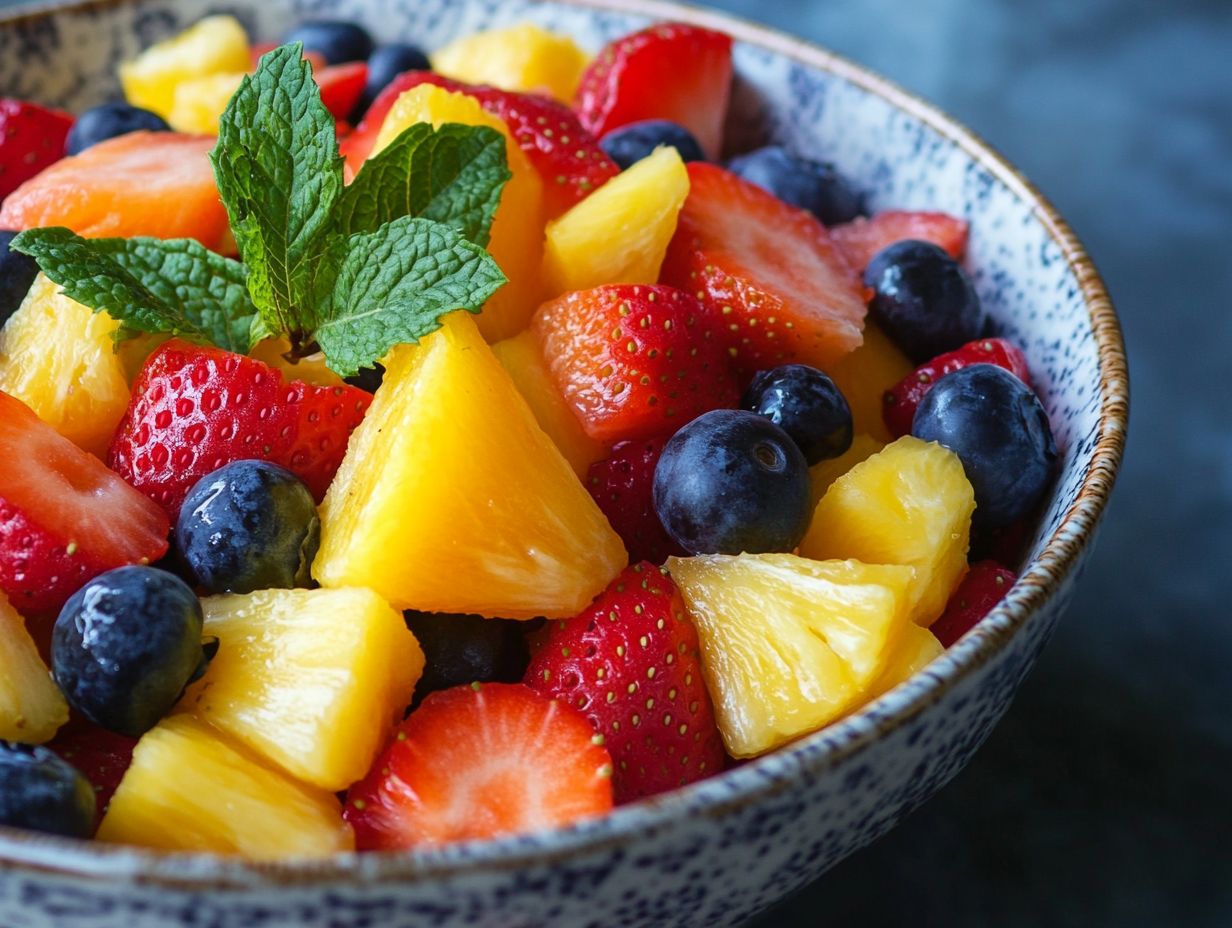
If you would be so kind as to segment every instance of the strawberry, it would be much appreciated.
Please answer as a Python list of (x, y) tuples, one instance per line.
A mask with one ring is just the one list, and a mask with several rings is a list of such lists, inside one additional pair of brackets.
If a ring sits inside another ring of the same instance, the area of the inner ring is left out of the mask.
[(284, 466), (301, 478), (319, 501), (342, 460), (351, 431), (361, 422), (372, 396), (351, 386), (324, 387), (284, 381), (280, 372), (254, 359), (173, 339), (151, 354), (134, 383), (133, 397), (109, 450), (108, 465), (163, 508), (174, 521), (185, 495), (197, 480), (225, 464), (244, 458), (261, 458)]
[(861, 344), (861, 330), (866, 310), (859, 279), (819, 221), (809, 213), (786, 204), (758, 186), (707, 162), (687, 164), (691, 185), (663, 266), (660, 280), (696, 294), (707, 312), (708, 324), (729, 351), (742, 375), (798, 361), (824, 370)]
[(74, 720), (58, 733), (56, 737), (48, 746), (67, 762), (83, 774), (93, 787), (96, 795), (96, 826), (106, 811), (111, 798), (130, 764), (137, 739), (118, 734), (82, 721)]
[(548, 630), (526, 673), (526, 683), (540, 692), (571, 704), (585, 713), (608, 747), (615, 765), (613, 784), (617, 803), (628, 802), (681, 786), (722, 770), (725, 757), (701, 671), (697, 633), (687, 617), (679, 591), (665, 571), (644, 562), (626, 569), (585, 611), (570, 619), (548, 623)]
[(999, 338), (987, 338), (970, 342), (953, 351), (938, 356), (918, 367), (884, 393), (883, 419), (892, 435), (897, 438), (910, 433), (914, 416), (919, 403), (937, 381), (945, 375), (974, 364), (991, 364), (1007, 369), (1030, 387), (1031, 381), (1026, 359), (1021, 350), (1007, 340)]
[(942, 615), (929, 628), (944, 647), (949, 648), (1002, 600), (1016, 580), (1015, 573), (994, 561), (986, 560), (973, 565), (952, 595)]
[(574, 102), (583, 126), (597, 137), (623, 125), (647, 119), (668, 119), (692, 131), (709, 158), (719, 158), (732, 78), (731, 38), (724, 33), (679, 23), (661, 23), (612, 41), (600, 51), (581, 77)]
[(570, 707), (535, 693), (521, 684), (489, 683), (458, 687), (430, 694), (397, 730), (395, 738), (364, 779), (350, 788), (343, 815), (354, 828), (358, 850), (393, 850), (548, 829), (607, 812), (612, 807), (612, 759), (585, 718)]
[(320, 89), (322, 102), (335, 119), (343, 120), (347, 118), (355, 107), (363, 93), (367, 80), (368, 65), (364, 62), (350, 62), (323, 68), (315, 71), (315, 79)]
[(879, 213), (870, 218), (860, 218), (830, 228), (831, 237), (843, 251), (852, 267), (861, 272), (877, 252), (896, 242), (909, 239), (928, 241), (942, 247), (957, 259), (961, 259), (965, 251), (970, 224), (964, 219), (940, 212), (923, 212), (891, 210)]
[(617, 533), (624, 542), (632, 562), (645, 560), (660, 565), (670, 555), (686, 556), (686, 552), (668, 536), (654, 508), (652, 496), (654, 472), (667, 438), (656, 439), (622, 442), (614, 446), (607, 458), (590, 466), (586, 482), (587, 488)]
[(0, 511), (0, 588), (23, 615), (53, 612), (90, 579), (113, 567), (158, 560), (166, 551), (170, 525), (165, 514), (96, 459), (53, 430), (20, 401), (0, 391)]
[(554, 382), (591, 438), (605, 443), (667, 435), (705, 411), (737, 404), (738, 388), (722, 350), (701, 325), (702, 309), (692, 297), (671, 287), (655, 285), (610, 285), (568, 293), (539, 307), (531, 323)]
[(352, 175), (358, 172), (372, 151), (386, 117), (396, 101), (404, 92), (423, 82), (431, 72), (410, 71), (397, 76), (377, 95), (359, 123), (346, 138), (340, 140), (340, 153)]
[(66, 113), (11, 98), (0, 98), (0, 201), (23, 183), (63, 157), (66, 136), (73, 123), (73, 117)]

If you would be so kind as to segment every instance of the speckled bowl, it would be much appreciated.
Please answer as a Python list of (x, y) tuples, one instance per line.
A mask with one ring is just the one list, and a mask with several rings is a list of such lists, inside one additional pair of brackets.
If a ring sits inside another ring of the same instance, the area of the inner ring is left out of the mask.
[(1126, 367), (1118, 322), (1095, 268), (1053, 208), (1000, 156), (935, 109), (884, 80), (819, 48), (721, 15), (650, 0), (92, 0), (0, 20), (0, 93), (81, 109), (115, 93), (115, 63), (214, 10), (235, 11), (258, 37), (276, 37), (289, 22), (308, 14), (355, 17), (382, 39), (411, 38), (431, 48), (470, 30), (529, 19), (570, 33), (590, 47), (655, 19), (678, 19), (711, 26), (735, 35), (738, 79), (728, 134), (733, 150), (773, 138), (828, 160), (870, 193), (872, 207), (938, 208), (965, 215), (973, 223), (968, 263), (981, 298), (1004, 331), (1025, 348), (1056, 433), (1064, 464), (1018, 581), (1001, 606), (927, 670), (844, 722), (718, 777), (566, 830), (416, 853), (346, 856), (323, 862), (258, 865), (206, 856), (168, 855), (33, 836), (0, 828), (0, 924), (6, 928), (160, 928), (191, 925), (195, 928), (397, 928), (412, 926), (730, 926), (784, 897), (887, 830), (956, 774), (988, 735), (1049, 637), (1078, 579), (1121, 459), (1127, 419)]

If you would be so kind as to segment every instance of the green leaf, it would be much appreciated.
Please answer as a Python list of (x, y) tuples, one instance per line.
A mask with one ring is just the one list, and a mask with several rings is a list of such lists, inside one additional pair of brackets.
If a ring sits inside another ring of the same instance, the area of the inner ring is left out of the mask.
[(345, 242), (345, 253), (331, 292), (321, 308), (322, 323), (313, 333), (331, 369), (343, 376), (351, 376), (361, 368), (370, 367), (396, 345), (413, 342), (440, 328), (439, 317), (458, 309), (474, 312), (507, 280), (495, 262), (482, 248), (468, 241), (450, 227), (423, 218), (402, 217), (386, 224), (374, 233), (353, 235)]
[(208, 342), (235, 353), (247, 353), (254, 343), (251, 334), (256, 312), (248, 293), (245, 268), (237, 262), (213, 253), (192, 239), (164, 240), (143, 237), (128, 239), (85, 239), (64, 228), (41, 228), (24, 231), (9, 246), (34, 258), (43, 272), (71, 298), (97, 311), (103, 310), (122, 323), (118, 338), (129, 337), (138, 332), (164, 332)]
[(468, 240), (484, 248), (488, 244), (490, 227), (503, 189), (511, 174), (506, 163), (504, 135), (489, 127), (446, 124), (435, 131), (430, 124), (422, 123), (408, 127), (387, 147), (366, 162), (339, 202), (336, 227), (346, 235), (376, 231), (381, 225), (403, 216), (416, 216), (441, 222), (459, 231)]
[(312, 298), (318, 271), (330, 272), (318, 259), (333, 228), (333, 210), (343, 190), (342, 160), (338, 154), (335, 120), (321, 102), (320, 93), (298, 42), (277, 48), (262, 57), (254, 74), (245, 77), (220, 119), (218, 142), (211, 155), (219, 190), (243, 261), (248, 267), (250, 293), (267, 331), (295, 335), (315, 329), (317, 318)]

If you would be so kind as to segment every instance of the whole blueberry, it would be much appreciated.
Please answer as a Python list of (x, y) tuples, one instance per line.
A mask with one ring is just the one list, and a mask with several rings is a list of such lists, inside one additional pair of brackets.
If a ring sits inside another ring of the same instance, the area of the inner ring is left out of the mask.
[(871, 314), (903, 352), (918, 364), (981, 337), (986, 321), (979, 299), (967, 274), (955, 259), (937, 245), (919, 240), (904, 240), (884, 248), (871, 259), (864, 273), (864, 284), (874, 292), (870, 307)]
[(504, 619), (458, 614), (429, 613), (410, 611), (405, 614), (407, 624), (419, 642), (425, 656), (424, 672), (415, 688), (415, 706), (429, 693), (475, 682), (520, 682), (530, 659), (524, 633), (525, 623)]
[(408, 44), (394, 43), (379, 47), (368, 57), (368, 69), (365, 89), (351, 117), (351, 122), (356, 124), (383, 89), (402, 73), (409, 71), (425, 71), (431, 69), (430, 61), (425, 53), (419, 48)]
[(678, 544), (693, 554), (786, 552), (796, 547), (810, 523), (808, 466), (800, 449), (787, 433), (765, 417), (749, 411), (724, 409), (707, 412), (681, 428), (665, 445), (654, 474), (653, 497), (655, 508), (665, 529)]
[(167, 122), (154, 112), (121, 102), (101, 104), (85, 111), (76, 119), (66, 138), (65, 149), (67, 155), (75, 155), (100, 142), (132, 132), (142, 130), (161, 132), (171, 131)]
[(743, 395), (741, 407), (764, 416), (784, 430), (796, 443), (810, 466), (822, 460), (840, 456), (850, 448), (853, 437), (852, 415), (847, 401), (833, 380), (820, 370), (803, 364), (790, 364), (757, 373)]
[(284, 36), (282, 43), (301, 42), (305, 50), (315, 52), (323, 56), (329, 65), (367, 60), (372, 53), (374, 44), (370, 34), (361, 26), (354, 22), (339, 20), (315, 20), (301, 23)]
[(266, 461), (242, 460), (229, 463), (200, 479), (187, 494), (174, 529), (179, 554), (196, 583), (210, 593), (226, 592), (247, 593), (255, 590), (307, 586), (310, 582), (310, 566), (320, 544), (320, 523), (313, 497), (303, 482), (286, 469)]
[(665, 119), (652, 119), (632, 123), (613, 129), (602, 137), (599, 142), (600, 146), (623, 171), (650, 154), (659, 146), (670, 146), (675, 148), (684, 162), (706, 161), (703, 150), (694, 135), (681, 125)]
[(728, 164), (728, 169), (747, 180), (764, 188), (784, 202), (813, 213), (825, 226), (847, 222), (864, 213), (864, 202), (860, 193), (828, 163), (814, 161), (792, 154), (781, 146), (772, 145), (732, 158)]
[(204, 672), (209, 659), (202, 641), (203, 614), (200, 602), (189, 586), (169, 572), (145, 566), (127, 566), (108, 571), (88, 582), (67, 601), (55, 622), (52, 638), (52, 673), (70, 705), (96, 725), (136, 738), (155, 725), (174, 705), (188, 683)]
[(1031, 512), (1052, 481), (1057, 451), (1047, 414), (1035, 393), (1013, 374), (996, 365), (978, 364), (955, 371), (939, 379), (920, 402), (913, 420), (912, 434), (923, 440), (937, 442), (953, 451), (960, 459), (974, 491), (976, 506), (973, 522), (982, 531), (1005, 527)]
[(82, 774), (47, 748), (8, 742), (0, 739), (0, 825), (71, 837), (88, 838), (93, 832), (96, 799), (93, 788)]
[(0, 327), (4, 324), (21, 305), (39, 269), (34, 259), (22, 253), (10, 249), (10, 243), (20, 233), (13, 231), (0, 231)]

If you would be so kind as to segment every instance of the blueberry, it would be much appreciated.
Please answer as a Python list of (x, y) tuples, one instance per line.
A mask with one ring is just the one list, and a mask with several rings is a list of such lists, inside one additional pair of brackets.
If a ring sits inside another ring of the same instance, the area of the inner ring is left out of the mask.
[(965, 271), (945, 250), (932, 243), (915, 240), (904, 240), (884, 248), (871, 259), (864, 273), (864, 284), (874, 291), (869, 311), (894, 342), (918, 365), (980, 337), (986, 321), (979, 299)]
[(303, 482), (286, 469), (266, 461), (242, 460), (229, 463), (200, 479), (187, 494), (175, 526), (175, 538), (179, 554), (196, 583), (210, 593), (226, 592), (247, 593), (258, 589), (291, 588), (310, 584), (310, 566), (320, 544), (320, 523), (313, 497)]
[(357, 123), (381, 91), (401, 74), (410, 71), (426, 71), (432, 69), (427, 55), (420, 49), (414, 45), (394, 43), (377, 48), (368, 59), (368, 69), (366, 85), (360, 100), (351, 116), (351, 123)]
[(0, 231), (0, 327), (4, 324), (20, 306), (38, 272), (38, 266), (32, 258), (19, 252), (10, 250), (9, 246), (13, 239), (19, 233), (14, 231)]
[(85, 838), (92, 836), (96, 809), (95, 793), (87, 778), (46, 747), (12, 743), (0, 739), (0, 825), (9, 826), (63, 836)]
[(162, 132), (171, 131), (167, 122), (156, 113), (121, 102), (114, 102), (100, 105), (87, 110), (78, 117), (67, 135), (65, 149), (66, 155), (75, 155), (102, 141), (139, 130)]
[(920, 402), (913, 420), (912, 435), (927, 441), (936, 441), (956, 453), (974, 490), (976, 505), (973, 524), (982, 531), (1006, 527), (1031, 511), (1042, 497), (1052, 479), (1057, 452), (1047, 414), (1035, 393), (1014, 375), (996, 365), (978, 364), (955, 371), (939, 379)]
[(765, 417), (749, 411), (721, 409), (705, 413), (679, 430), (666, 444), (654, 473), (653, 492), (654, 506), (666, 530), (676, 542), (692, 554), (785, 552), (793, 549), (803, 537), (810, 519), (808, 466), (802, 453), (787, 433)]
[(188, 683), (203, 673), (217, 642), (202, 646), (203, 613), (199, 600), (188, 585), (170, 573), (147, 566), (127, 566), (108, 571), (88, 582), (67, 601), (55, 622), (52, 638), (52, 673), (70, 705), (96, 725), (136, 738), (155, 725), (174, 705)]
[(418, 640), (425, 655), (425, 669), (415, 688), (415, 706), (429, 693), (475, 682), (521, 682), (529, 661), (529, 653), (523, 632), (525, 623), (504, 619), (486, 618), (475, 615), (459, 615), (410, 611), (405, 614), (407, 625)]
[(784, 430), (796, 443), (810, 466), (822, 460), (840, 456), (849, 449), (853, 438), (852, 415), (847, 401), (832, 379), (821, 371), (803, 364), (789, 364), (756, 374), (742, 397), (741, 407), (765, 417)]
[(613, 129), (600, 139), (599, 145), (623, 170), (652, 153), (658, 146), (674, 146), (684, 162), (706, 161), (703, 150), (693, 134), (682, 126), (669, 120), (652, 119), (632, 123)]
[(727, 168), (747, 180), (764, 188), (786, 203), (811, 212), (826, 226), (847, 222), (864, 213), (863, 197), (830, 164), (814, 161), (791, 154), (781, 146), (767, 146), (731, 159)]
[(374, 43), (369, 33), (361, 26), (353, 22), (340, 20), (316, 20), (301, 23), (284, 36), (282, 43), (301, 42), (305, 50), (315, 52), (323, 56), (329, 65), (367, 60), (372, 53)]

